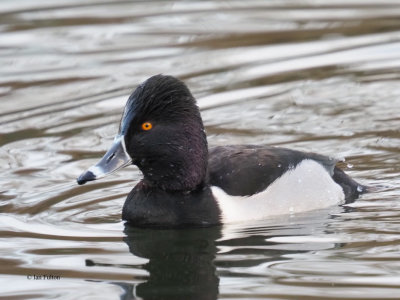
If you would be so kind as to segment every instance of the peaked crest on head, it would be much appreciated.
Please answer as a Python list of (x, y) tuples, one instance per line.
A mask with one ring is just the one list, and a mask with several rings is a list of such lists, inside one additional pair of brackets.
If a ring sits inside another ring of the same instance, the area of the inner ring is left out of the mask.
[(166, 114), (169, 120), (173, 121), (181, 119), (192, 112), (197, 110), (196, 101), (187, 87), (183, 82), (171, 76), (163, 75), (159, 74), (151, 77), (138, 86), (128, 99), (121, 119), (119, 131), (120, 134), (125, 134), (133, 121), (140, 122), (148, 121), (149, 117), (152, 121), (165, 120)]

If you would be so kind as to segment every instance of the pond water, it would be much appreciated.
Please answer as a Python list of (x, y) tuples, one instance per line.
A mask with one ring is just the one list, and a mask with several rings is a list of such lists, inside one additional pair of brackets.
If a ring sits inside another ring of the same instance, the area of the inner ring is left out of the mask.
[[(1, 0), (0, 8), (0, 295), (7, 299), (400, 299), (400, 67), (400, 3), (396, 0), (279, 0), (221, 1)], [(171, 74), (184, 80), (198, 100), (211, 146), (243, 143), (276, 145), (347, 158), (342, 167), (358, 181), (377, 188), (350, 207), (334, 207), (298, 215), (283, 216), (259, 222), (202, 229), (174, 230), (135, 229), (125, 226), (120, 215), (125, 196), (142, 176), (133, 165), (103, 180), (82, 186), (76, 184), (76, 177), (100, 158), (113, 140), (127, 95), (143, 80), (157, 73)]]

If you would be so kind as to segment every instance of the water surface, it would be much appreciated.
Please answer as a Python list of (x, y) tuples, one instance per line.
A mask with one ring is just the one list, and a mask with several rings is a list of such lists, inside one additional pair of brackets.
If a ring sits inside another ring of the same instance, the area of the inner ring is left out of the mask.
[[(400, 4), (397, 0), (341, 1), (106, 1), (91, 0), (65, 1), (2, 0), (0, 8), (0, 295), (10, 299), (400, 299), (400, 179)], [(160, 73), (173, 75), (185, 80), (198, 100), (211, 146), (244, 143), (276, 145), (346, 158), (342, 167), (360, 182), (379, 187), (375, 192), (364, 196), (351, 207), (335, 207), (299, 215), (284, 216), (259, 222), (204, 229), (162, 230), (129, 228), (121, 221), (120, 212), (127, 193), (142, 176), (135, 167), (130, 167), (100, 181), (77, 187), (76, 177), (103, 155), (113, 139), (127, 96), (144, 79)]]

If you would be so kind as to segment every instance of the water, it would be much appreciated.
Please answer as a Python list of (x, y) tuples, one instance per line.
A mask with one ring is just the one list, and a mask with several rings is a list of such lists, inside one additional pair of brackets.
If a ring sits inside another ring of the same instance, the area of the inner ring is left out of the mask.
[[(269, 1), (65, 1), (2, 0), (0, 4), (0, 254), (0, 295), (8, 299), (400, 299), (400, 179), (400, 4), (397, 0)], [(175, 75), (184, 80), (198, 99), (211, 145), (244, 143), (277, 145), (347, 158), (342, 167), (360, 182), (378, 187), (349, 208), (338, 207), (251, 223), (195, 230), (158, 230), (127, 228), (121, 220), (120, 213), (126, 195), (142, 175), (133, 166), (100, 181), (81, 186), (76, 185), (75, 178), (102, 156), (114, 137), (127, 95), (143, 80), (158, 73)]]

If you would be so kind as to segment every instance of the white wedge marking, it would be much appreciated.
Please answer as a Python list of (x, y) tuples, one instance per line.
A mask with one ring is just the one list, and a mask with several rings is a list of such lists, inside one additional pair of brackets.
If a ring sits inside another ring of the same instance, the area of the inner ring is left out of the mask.
[(298, 164), (296, 168), (289, 170), (276, 180), (265, 190), (259, 193), (249, 196), (233, 196), (229, 195), (220, 188), (215, 186), (211, 187), (213, 195), (217, 201), (222, 212), (223, 223), (241, 222), (249, 220), (258, 220), (267, 218), (273, 216), (298, 213), (328, 207), (333, 205), (344, 204), (344, 193), (342, 189), (331, 177), (325, 168), (320, 164), (313, 160), (307, 159)]

